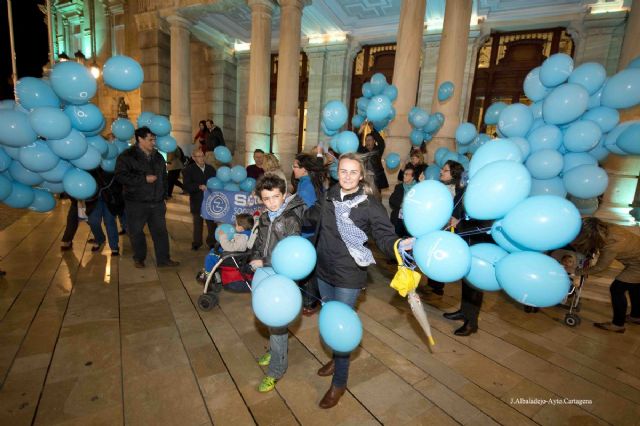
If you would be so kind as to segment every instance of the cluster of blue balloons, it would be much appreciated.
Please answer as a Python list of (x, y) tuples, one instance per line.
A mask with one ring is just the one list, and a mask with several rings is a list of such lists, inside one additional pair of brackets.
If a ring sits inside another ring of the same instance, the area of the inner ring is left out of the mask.
[(340, 131), (346, 122), (348, 116), (347, 109), (342, 102), (335, 100), (327, 103), (322, 112), (321, 127), (325, 135), (332, 137), (329, 144), (332, 150), (338, 154), (351, 153), (357, 152), (359, 144), (359, 138), (354, 132), (345, 130)]
[(392, 104), (396, 99), (398, 95), (397, 87), (392, 84), (388, 84), (385, 76), (380, 73), (376, 73), (371, 77), (370, 81), (363, 84), (362, 89), (363, 96), (356, 100), (357, 113), (352, 119), (351, 125), (355, 128), (359, 128), (367, 119), (377, 131), (383, 131), (388, 125), (396, 116), (396, 111)]
[[(93, 196), (97, 186), (95, 180), (87, 171), (100, 167), (109, 172), (114, 172), (116, 157), (128, 147), (134, 132), (133, 124), (128, 120), (120, 118), (112, 123), (111, 130), (117, 140), (107, 142), (100, 134), (105, 126), (105, 119), (98, 107), (90, 102), (97, 90), (96, 81), (87, 68), (77, 62), (62, 62), (55, 65), (48, 80), (25, 76), (16, 84), (16, 100), (4, 100), (0, 108), (0, 201), (14, 208), (28, 208), (40, 212), (49, 211), (55, 207), (54, 193), (66, 192), (72, 197), (82, 200)], [(105, 64), (105, 82), (110, 86), (119, 90), (133, 90), (140, 86), (143, 78), (141, 68), (133, 59), (124, 57), (114, 57)]]
[(145, 111), (138, 116), (137, 123), (138, 127), (148, 127), (156, 136), (156, 147), (161, 151), (167, 153), (174, 152), (177, 148), (177, 140), (170, 135), (172, 128), (169, 119), (165, 116), (155, 114), (151, 112)]
[(209, 190), (218, 190), (251, 192), (255, 189), (256, 182), (255, 178), (247, 177), (246, 169), (240, 165), (236, 165), (232, 167), (222, 166), (217, 171), (216, 176), (208, 179), (206, 185)]
[(418, 107), (413, 107), (408, 114), (408, 121), (412, 128), (409, 138), (413, 146), (420, 147), (422, 143), (431, 141), (433, 135), (437, 133), (444, 124), (445, 118), (442, 113), (438, 112), (431, 114)]

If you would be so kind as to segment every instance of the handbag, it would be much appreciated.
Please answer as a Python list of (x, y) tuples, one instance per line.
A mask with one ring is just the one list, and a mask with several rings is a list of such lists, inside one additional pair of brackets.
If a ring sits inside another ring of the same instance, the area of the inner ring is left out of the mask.
[(408, 293), (416, 289), (421, 279), (421, 274), (410, 268), (405, 265), (402, 257), (399, 251), (398, 246), (401, 240), (397, 240), (394, 245), (394, 252), (398, 265), (398, 270), (395, 275), (390, 284), (390, 287), (395, 288), (402, 297), (406, 297)]

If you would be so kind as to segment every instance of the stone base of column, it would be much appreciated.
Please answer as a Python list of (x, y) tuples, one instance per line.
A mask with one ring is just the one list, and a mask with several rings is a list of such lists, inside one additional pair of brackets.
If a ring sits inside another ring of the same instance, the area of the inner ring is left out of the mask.
[(172, 128), (171, 134), (174, 137), (186, 156), (190, 156), (193, 149), (193, 139), (191, 125), (191, 116), (183, 116), (171, 115), (170, 120)]
[(246, 117), (245, 128), (245, 142), (244, 146), (236, 148), (236, 156), (246, 162), (246, 164), (251, 164), (253, 161), (253, 153), (255, 149), (261, 149), (266, 153), (270, 152), (270, 134), (271, 128), (270, 117), (257, 115), (249, 115)]
[(455, 139), (450, 137), (441, 137), (435, 136), (427, 145), (427, 154), (425, 160), (428, 164), (434, 163), (434, 156), (436, 151), (441, 147), (445, 147), (452, 151), (455, 151)]
[(291, 173), (293, 162), (298, 151), (298, 116), (288, 116), (276, 115), (274, 118), (274, 135), (272, 148), (272, 152), (277, 156), (286, 175)]

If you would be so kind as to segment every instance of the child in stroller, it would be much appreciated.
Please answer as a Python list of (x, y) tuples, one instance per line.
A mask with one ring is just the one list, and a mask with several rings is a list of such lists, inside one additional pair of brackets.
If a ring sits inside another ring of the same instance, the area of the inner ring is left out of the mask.
[(235, 234), (229, 236), (220, 226), (216, 231), (219, 247), (213, 248), (205, 258), (205, 267), (197, 274), (196, 279), (204, 285), (204, 291), (197, 301), (202, 310), (209, 310), (218, 304), (217, 295), (222, 289), (234, 292), (250, 292), (247, 282), (252, 280), (252, 271), (248, 264), (250, 254), (249, 249), (252, 241), (251, 236), (254, 223), (253, 217), (248, 214), (237, 214), (235, 220)]

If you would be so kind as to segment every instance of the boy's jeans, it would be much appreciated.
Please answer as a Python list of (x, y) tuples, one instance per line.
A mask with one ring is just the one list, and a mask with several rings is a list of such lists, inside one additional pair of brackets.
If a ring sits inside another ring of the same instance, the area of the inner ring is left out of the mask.
[(267, 375), (279, 380), (285, 373), (288, 365), (288, 331), (287, 327), (283, 327), (275, 328), (269, 327), (270, 337), (269, 342), (271, 358), (269, 366), (267, 370)]

